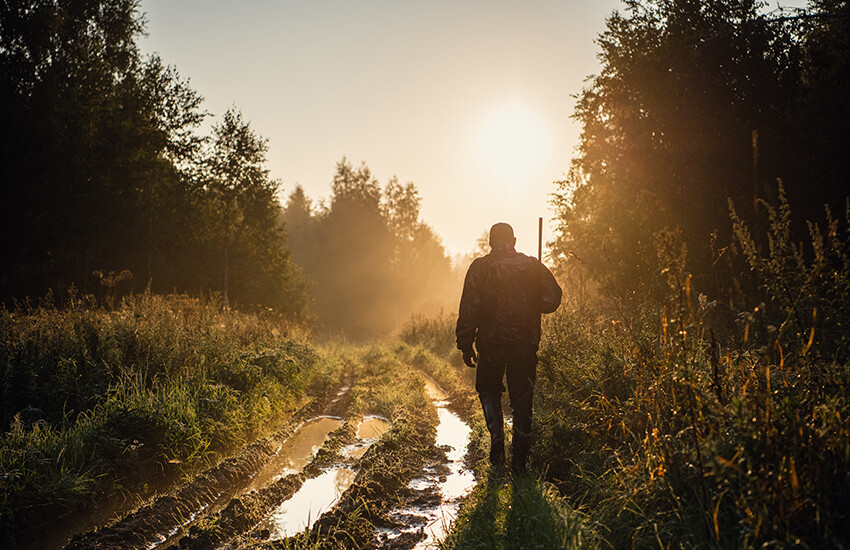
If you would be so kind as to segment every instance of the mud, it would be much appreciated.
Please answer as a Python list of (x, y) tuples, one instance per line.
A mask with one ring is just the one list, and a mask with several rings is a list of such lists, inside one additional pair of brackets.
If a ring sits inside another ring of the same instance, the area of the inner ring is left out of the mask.
[(281, 539), (296, 535), (306, 529), (310, 529), (318, 518), (335, 504), (343, 493), (349, 488), (355, 479), (356, 473), (353, 469), (346, 467), (337, 467), (324, 472), (318, 476), (306, 481), (299, 490), (288, 500), (282, 504), (261, 524), (261, 528), (269, 531), (270, 540)]
[[(473, 403), (466, 388), (452, 388), (448, 393), (425, 376), (425, 390), (433, 405), (410, 417), (394, 418), (393, 424), (378, 416), (345, 420), (328, 416), (310, 419), (317, 407), (293, 417), (285, 429), (246, 448), (242, 453), (201, 475), (172, 495), (161, 497), (112, 526), (75, 538), (67, 549), (177, 547), (185, 550), (215, 548), (282, 548), (292, 546), (305, 530), (328, 548), (375, 547), (407, 550), (428, 547), (445, 535), (457, 511), (457, 502), (475, 483), (472, 473), (463, 467), (469, 428), (453, 408), (455, 398), (465, 411)], [(342, 393), (322, 411), (326, 415), (342, 415), (348, 406)]]
[[(470, 491), (475, 482), (474, 477), (463, 466), (469, 429), (456, 413), (448, 409), (447, 394), (433, 380), (427, 379), (426, 391), (434, 407), (418, 418), (399, 422), (388, 435), (366, 453), (355, 481), (332, 510), (322, 515), (312, 526), (307, 540), (322, 539), (322, 548), (385, 548), (401, 550), (430, 547), (447, 532), (457, 512), (458, 499)], [(283, 548), (296, 547), (300, 536), (280, 541), (272, 540), (271, 529), (263, 528), (243, 536), (236, 548)]]
[(102, 550), (155, 548), (162, 545), (183, 527), (189, 524), (206, 511), (227, 501), (234, 492), (244, 489), (271, 459), (300, 424), (324, 408), (324, 412), (330, 414), (345, 408), (345, 395), (343, 391), (334, 397), (310, 402), (299, 410), (273, 434), (249, 445), (236, 455), (203, 472), (171, 494), (161, 496), (112, 524), (93, 531), (73, 536), (65, 548), (69, 550)]
[(279, 504), (292, 498), (307, 480), (318, 476), (327, 468), (339, 461), (341, 457), (339, 450), (347, 443), (354, 439), (356, 427), (353, 422), (347, 421), (338, 429), (333, 432), (308, 465), (300, 473), (287, 475), (260, 489), (232, 499), (220, 513), (208, 519), (209, 527), (191, 526), (188, 535), (179, 540), (180, 549), (209, 549), (230, 540), (260, 524)]
[(408, 483), (400, 501), (387, 515), (387, 522), (376, 530), (375, 546), (392, 549), (423, 549), (435, 546), (436, 541), (445, 538), (458, 512), (460, 500), (470, 492), (475, 484), (474, 474), (463, 466), (471, 429), (457, 414), (449, 409), (448, 395), (436, 382), (423, 374), (427, 394), (437, 409), (438, 420), (435, 444), (441, 455), (441, 460), (425, 465), (421, 475), (414, 478)]
[(324, 443), (329, 434), (342, 426), (343, 421), (335, 417), (324, 416), (311, 419), (300, 426), (290, 438), (283, 442), (279, 450), (259, 473), (250, 482), (243, 492), (259, 489), (270, 483), (287, 475), (300, 472), (306, 467), (310, 460)]

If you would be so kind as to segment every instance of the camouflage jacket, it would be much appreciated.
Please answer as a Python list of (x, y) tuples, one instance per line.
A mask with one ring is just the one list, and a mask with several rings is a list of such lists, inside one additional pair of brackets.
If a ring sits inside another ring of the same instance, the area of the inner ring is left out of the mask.
[(459, 310), (456, 332), (458, 350), (471, 349), (474, 341), (479, 350), (496, 349), (505, 346), (527, 345), (537, 349), (540, 339), (540, 317), (542, 313), (550, 313), (556, 310), (560, 303), (562, 290), (549, 270), (536, 259), (510, 249), (499, 249), (473, 261), (466, 275)]

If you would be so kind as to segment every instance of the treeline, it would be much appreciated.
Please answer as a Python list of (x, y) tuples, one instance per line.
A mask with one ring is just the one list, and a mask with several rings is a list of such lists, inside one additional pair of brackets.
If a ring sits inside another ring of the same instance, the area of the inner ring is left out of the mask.
[(232, 108), (212, 127), (211, 136), (198, 135), (198, 126), (208, 117), (199, 94), (157, 56), (142, 57), (136, 42), (144, 27), (136, 0), (5, 2), (0, 7), (0, 166), (3, 181), (0, 202), (3, 266), (0, 275), (0, 299), (42, 296), (49, 289), (63, 290), (73, 285), (82, 292), (105, 295), (149, 288), (155, 291), (219, 291), (228, 300), (248, 306), (262, 304), (294, 317), (302, 313), (307, 302), (290, 262), (279, 220), (278, 186), (265, 168), (267, 145)]
[(445, 307), (454, 307), (458, 297), (459, 278), (434, 231), (420, 219), (420, 198), (414, 183), (401, 184), (395, 176), (382, 188), (365, 164), (355, 168), (345, 157), (337, 165), (331, 188), (332, 193), (326, 204), (314, 205), (299, 185), (289, 196), (283, 214), (294, 261), (303, 268), (307, 280), (311, 281), (313, 309), (324, 328), (356, 337), (363, 337), (398, 328), (413, 312), (434, 313)]
[[(157, 56), (142, 56), (136, 43), (144, 27), (137, 0), (13, 1), (0, 5), (0, 170), (3, 178), (0, 193), (0, 302), (45, 296), (50, 289), (57, 298), (70, 288), (111, 301), (133, 291), (219, 293), (225, 306), (271, 309), (293, 320), (312, 320), (330, 329), (361, 336), (394, 327), (417, 307), (432, 304), (447, 291), (452, 269), (434, 232), (419, 220), (419, 197), (413, 184), (403, 185), (393, 178), (382, 190), (365, 166), (354, 169), (343, 159), (333, 180), (330, 204), (313, 209), (300, 187), (291, 196), (285, 214), (278, 199), (282, 184), (271, 178), (266, 167), (267, 143), (233, 107), (213, 123), (207, 136), (198, 131), (210, 114), (202, 109), (202, 98), (176, 71)], [(290, 256), (289, 234), (300, 268)]]
[(850, 539), (850, 422), (850, 338), (850, 204), (844, 160), (850, 146), (850, 110), (846, 98), (850, 83), (850, 6), (844, 1), (811, 1), (807, 10), (765, 13), (765, 3), (745, 0), (628, 0), (622, 13), (613, 13), (600, 40), (602, 69), (578, 98), (576, 114), (583, 126), (581, 147), (557, 200), (560, 230), (553, 247), (555, 266), (566, 283), (565, 306), (545, 324), (535, 397), (537, 443), (532, 461), (558, 489), (560, 498), (581, 518), (591, 545), (614, 547), (726, 548), (777, 547), (840, 548)]
[[(613, 13), (598, 40), (602, 68), (579, 96), (575, 115), (583, 127), (579, 151), (556, 199), (561, 231), (553, 244), (556, 260), (577, 282), (595, 280), (606, 291), (633, 303), (652, 293), (663, 293), (665, 289), (646, 285), (658, 263), (658, 248), (671, 239), (687, 246), (686, 261), (696, 289), (742, 306), (742, 294), (733, 275), (745, 265), (732, 238), (729, 201), (759, 236), (768, 223), (764, 200), (776, 204), (781, 178), (795, 215), (792, 225), (795, 240), (809, 240), (805, 220), (823, 220), (825, 203), (834, 213), (843, 211), (848, 193), (845, 160), (850, 152), (850, 18), (847, 0), (811, 0), (807, 9), (767, 13), (765, 3), (752, 0), (710, 0), (702, 3), (683, 0), (627, 0), (623, 11)], [(767, 248), (767, 239), (756, 244)]]

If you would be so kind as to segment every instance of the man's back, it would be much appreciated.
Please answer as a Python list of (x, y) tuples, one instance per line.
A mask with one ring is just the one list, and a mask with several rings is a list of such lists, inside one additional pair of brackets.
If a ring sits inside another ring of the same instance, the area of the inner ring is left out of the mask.
[(475, 260), (469, 268), (461, 301), (458, 328), (458, 341), (467, 340), (471, 343), (475, 338), (479, 349), (500, 346), (528, 345), (536, 349), (540, 338), (540, 314), (555, 309), (560, 301), (561, 291), (550, 272), (535, 259), (509, 248), (501, 248)]

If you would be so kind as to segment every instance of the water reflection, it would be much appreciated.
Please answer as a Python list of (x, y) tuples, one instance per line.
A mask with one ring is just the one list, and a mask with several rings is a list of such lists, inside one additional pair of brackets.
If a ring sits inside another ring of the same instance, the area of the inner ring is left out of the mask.
[(344, 447), (340, 451), (342, 455), (354, 460), (359, 460), (373, 443), (377, 441), (390, 429), (391, 425), (385, 418), (374, 415), (364, 417), (358, 427), (356, 441), (351, 444)]
[[(324, 472), (315, 478), (305, 481), (301, 488), (288, 500), (280, 505), (264, 523), (263, 527), (270, 531), (272, 540), (282, 539), (310, 528), (323, 513), (332, 508), (352, 483), (356, 475), (356, 471), (348, 467), (339, 466)], [(385, 433), (390, 429), (391, 425), (384, 417), (371, 415), (363, 418), (358, 427), (355, 442), (342, 448), (340, 453), (352, 459), (358, 459)]]
[(272, 540), (285, 538), (310, 528), (323, 513), (333, 507), (343, 492), (351, 485), (357, 472), (349, 468), (339, 467), (327, 471), (317, 477), (305, 481), (301, 488), (288, 500), (279, 506), (265, 522), (264, 527), (270, 531)]
[(358, 427), (357, 436), (358, 437), (365, 440), (378, 440), (389, 430), (390, 424), (384, 417), (374, 416), (366, 416)]
[(341, 419), (333, 417), (319, 417), (306, 422), (288, 439), (281, 446), (278, 452), (252, 481), (247, 490), (258, 489), (287, 475), (300, 472), (323, 444), (329, 434), (344, 424)]
[(422, 476), (413, 479), (408, 485), (410, 489), (424, 495), (437, 493), (438, 499), (425, 498), (411, 506), (398, 507), (390, 512), (390, 517), (399, 524), (408, 526), (401, 530), (386, 530), (382, 534), (386, 541), (395, 539), (405, 532), (422, 531), (424, 538), (414, 547), (420, 549), (437, 547), (437, 541), (445, 537), (458, 512), (459, 499), (469, 493), (475, 485), (475, 480), (472, 472), (463, 468), (463, 461), (471, 431), (468, 425), (456, 414), (448, 408), (448, 396), (435, 381), (423, 374), (426, 392), (429, 398), (437, 408), (438, 418), (436, 444), (445, 451), (448, 462), (425, 468)]

